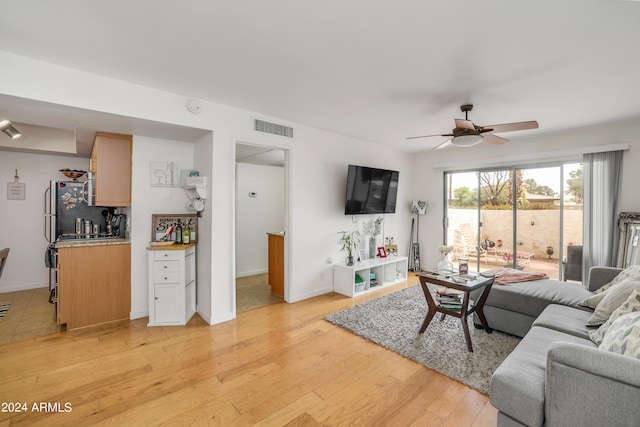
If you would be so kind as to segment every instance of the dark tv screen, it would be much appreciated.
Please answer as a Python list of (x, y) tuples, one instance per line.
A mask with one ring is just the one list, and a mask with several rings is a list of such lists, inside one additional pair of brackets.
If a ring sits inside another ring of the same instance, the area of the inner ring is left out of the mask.
[(345, 215), (372, 214), (395, 213), (398, 185), (399, 172), (390, 170), (379, 169), (361, 166), (349, 165), (348, 170), (345, 210)]

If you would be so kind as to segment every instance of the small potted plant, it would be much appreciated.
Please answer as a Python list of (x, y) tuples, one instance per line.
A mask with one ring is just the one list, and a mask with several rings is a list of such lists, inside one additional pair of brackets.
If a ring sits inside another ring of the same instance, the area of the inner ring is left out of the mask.
[(342, 231), (338, 233), (341, 235), (341, 236), (338, 242), (339, 245), (341, 245), (341, 251), (346, 251), (347, 253), (346, 264), (351, 267), (354, 263), (353, 252), (359, 243), (359, 235), (360, 235), (358, 231), (348, 232), (350, 231)]

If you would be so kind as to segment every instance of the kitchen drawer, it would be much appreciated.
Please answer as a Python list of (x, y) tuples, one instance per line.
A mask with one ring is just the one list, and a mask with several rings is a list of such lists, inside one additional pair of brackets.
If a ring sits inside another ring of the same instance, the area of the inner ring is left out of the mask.
[(162, 271), (158, 271), (154, 273), (154, 283), (158, 284), (159, 283), (179, 283), (181, 280), (181, 275), (179, 271), (168, 271), (166, 272)]
[(180, 271), (180, 262), (177, 260), (164, 260), (160, 261), (155, 261), (154, 264), (154, 272), (159, 273), (159, 272), (176, 271)]
[(170, 250), (166, 251), (153, 251), (154, 253), (154, 260), (158, 261), (161, 260), (179, 260), (184, 257), (184, 252), (180, 250)]

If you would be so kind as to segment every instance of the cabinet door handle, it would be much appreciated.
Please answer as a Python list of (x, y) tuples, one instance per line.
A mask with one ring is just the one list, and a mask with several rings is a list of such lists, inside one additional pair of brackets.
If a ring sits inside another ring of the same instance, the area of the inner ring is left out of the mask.
[(166, 265), (162, 268), (167, 269), (167, 266)]
[(164, 277), (164, 280), (167, 280), (167, 277)]

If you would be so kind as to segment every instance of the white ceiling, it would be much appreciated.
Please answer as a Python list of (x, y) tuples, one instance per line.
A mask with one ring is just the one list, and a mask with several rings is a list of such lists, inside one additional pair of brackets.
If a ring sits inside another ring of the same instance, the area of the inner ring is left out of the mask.
[(640, 2), (617, 0), (418, 0), (232, 1), (116, 0), (105, 2), (35, 0), (26, 2), (3, 2), (3, 22), (0, 26), (0, 50), (197, 98), (208, 100), (410, 151), (429, 149), (441, 143), (444, 137), (406, 141), (407, 136), (450, 132), (454, 117), (463, 117), (458, 106), (470, 102), (476, 106), (469, 116), (478, 126), (537, 119), (541, 129), (501, 135), (516, 140), (519, 133), (549, 132), (640, 116), (640, 54)]

